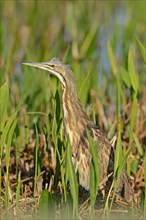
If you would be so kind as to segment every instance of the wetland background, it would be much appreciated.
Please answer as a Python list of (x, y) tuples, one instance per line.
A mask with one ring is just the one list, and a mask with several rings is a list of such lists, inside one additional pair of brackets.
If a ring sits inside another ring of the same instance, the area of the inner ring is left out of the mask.
[[(145, 28), (146, 18), (146, 4), (144, 0), (134, 1), (82, 1), (54, 1), (0, 0), (0, 7), (1, 16), (0, 31), (0, 140), (0, 208), (1, 218), (18, 218), (22, 219), (43, 218), (90, 218), (103, 216), (109, 218), (119, 215), (123, 218), (141, 218), (146, 217), (146, 150), (146, 107), (146, 53), (145, 49), (146, 43), (146, 32)], [(49, 76), (46, 72), (32, 68), (24, 67), (21, 62), (47, 61), (56, 56), (70, 66), (73, 71), (78, 90), (79, 97), (88, 115), (106, 134), (110, 141), (114, 136), (118, 137), (115, 163), (120, 164), (125, 158), (125, 165), (135, 191), (135, 201), (138, 201), (139, 205), (127, 204), (123, 201), (111, 203), (104, 191), (98, 198), (95, 205), (95, 211), (91, 207), (91, 202), (84, 193), (78, 196), (78, 186), (74, 186), (73, 180), (68, 187), (69, 173), (73, 173), (72, 168), (67, 172), (66, 161), (70, 159), (66, 152), (66, 148), (69, 144), (65, 141), (63, 131), (61, 105), (61, 86), (57, 79)], [(74, 189), (70, 193), (70, 187)]]

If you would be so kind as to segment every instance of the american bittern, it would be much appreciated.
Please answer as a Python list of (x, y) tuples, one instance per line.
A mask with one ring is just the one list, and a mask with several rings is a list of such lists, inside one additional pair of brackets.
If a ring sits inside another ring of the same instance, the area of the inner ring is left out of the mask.
[[(108, 140), (94, 123), (90, 119), (85, 112), (78, 98), (77, 93), (76, 85), (73, 76), (72, 72), (69, 67), (61, 62), (56, 58), (54, 58), (48, 62), (44, 62), (22, 63), (29, 66), (37, 67), (41, 69), (45, 70), (58, 77), (62, 85), (62, 101), (63, 117), (63, 121), (65, 132), (69, 136), (72, 147), (72, 158), (74, 166), (76, 171), (78, 170), (79, 176), (79, 182), (81, 186), (88, 190), (90, 186), (90, 167), (92, 156), (90, 150), (89, 142), (87, 136), (86, 130), (88, 130), (94, 142), (98, 141), (98, 156), (100, 171), (100, 182), (106, 182), (105, 179), (108, 181), (109, 174), (113, 173), (114, 167), (114, 152), (112, 146)], [(124, 197), (126, 201), (130, 201), (133, 196), (133, 192), (131, 188), (129, 178), (125, 170), (123, 170), (119, 179), (118, 192), (120, 195), (124, 190)]]

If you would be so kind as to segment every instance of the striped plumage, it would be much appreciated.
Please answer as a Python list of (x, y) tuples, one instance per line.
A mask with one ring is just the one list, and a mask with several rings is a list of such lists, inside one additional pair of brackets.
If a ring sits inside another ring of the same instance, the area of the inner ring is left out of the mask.
[[(114, 152), (112, 147), (110, 143), (100, 130), (98, 128), (89, 118), (83, 109), (82, 105), (78, 99), (76, 85), (73, 76), (72, 72), (69, 67), (61, 62), (57, 58), (53, 58), (50, 62), (34, 63), (23, 63), (26, 65), (37, 67), (45, 70), (49, 72), (58, 77), (62, 85), (62, 100), (63, 118), (63, 122), (66, 135), (69, 135), (71, 146), (72, 144), (72, 158), (75, 169), (79, 174), (79, 179), (80, 185), (84, 187), (85, 189), (89, 189), (90, 185), (90, 165), (92, 156), (91, 156), (89, 143), (87, 137), (86, 130), (87, 128), (94, 142), (98, 141), (98, 157), (100, 168), (100, 182), (102, 182), (105, 186), (108, 175), (113, 174), (114, 166)], [(126, 201), (130, 201), (133, 197), (133, 193), (129, 183), (129, 177), (124, 169), (120, 178), (118, 190), (120, 194), (124, 188), (124, 196)]]

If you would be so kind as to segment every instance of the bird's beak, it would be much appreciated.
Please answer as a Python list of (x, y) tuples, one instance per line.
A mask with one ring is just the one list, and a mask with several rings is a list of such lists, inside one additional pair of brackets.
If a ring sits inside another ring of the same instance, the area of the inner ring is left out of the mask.
[(51, 69), (52, 71), (51, 65), (50, 67), (49, 62), (32, 62), (28, 63), (26, 62), (21, 64), (33, 67), (36, 67), (40, 69), (46, 70), (47, 71), (52, 72)]
[(42, 68), (43, 67), (45, 63), (41, 62), (28, 62), (30, 63), (25, 62), (21, 64), (34, 67)]

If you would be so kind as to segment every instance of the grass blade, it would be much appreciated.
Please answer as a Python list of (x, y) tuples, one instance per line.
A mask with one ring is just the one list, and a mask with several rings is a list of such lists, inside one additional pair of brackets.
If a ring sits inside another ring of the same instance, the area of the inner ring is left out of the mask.
[(7, 110), (9, 98), (9, 92), (8, 81), (6, 81), (0, 88), (0, 132), (3, 130), (4, 126), (7, 116)]
[(49, 193), (47, 189), (46, 189), (42, 191), (39, 201), (39, 214), (41, 217), (41, 219), (54, 219), (56, 214), (56, 206), (55, 202), (54, 197), (51, 193)]
[(137, 37), (136, 36), (136, 40), (140, 51), (144, 61), (146, 64), (146, 48), (145, 47)]
[(90, 182), (90, 191), (91, 207), (93, 213), (95, 203), (96, 201), (97, 194), (98, 192), (98, 188), (100, 180), (99, 168), (98, 155), (98, 142), (95, 142), (94, 144), (92, 137), (91, 137), (89, 132), (87, 129), (86, 133), (87, 131), (87, 136), (89, 143), (90, 148), (92, 157), (91, 163)]
[(127, 70), (123, 67), (121, 67), (121, 75), (122, 79), (128, 88), (132, 87), (131, 86), (131, 82), (129, 74)]
[(94, 37), (97, 31), (98, 22), (95, 22), (94, 24), (94, 21), (91, 27), (91, 28), (88, 33), (83, 43), (80, 51), (81, 57), (84, 57), (87, 52)]
[(130, 148), (132, 143), (133, 137), (133, 133), (135, 125), (137, 114), (138, 108), (138, 104), (137, 99), (135, 99), (132, 104), (131, 118), (130, 122), (130, 126), (129, 141), (129, 146)]
[(119, 166), (119, 164), (122, 159), (122, 146), (121, 135), (119, 131), (117, 141), (115, 155), (114, 168), (115, 174)]
[(138, 138), (135, 133), (134, 131), (133, 134), (133, 138), (135, 142), (136, 146), (137, 149), (139, 154), (142, 156), (144, 155), (143, 149), (140, 143)]
[(35, 167), (34, 182), (34, 193), (33, 191), (34, 194), (34, 198), (36, 196), (37, 182), (38, 168), (38, 153), (39, 143), (39, 139), (37, 125), (35, 124), (36, 139), (35, 147), (34, 152), (35, 163)]
[(113, 74), (115, 75), (113, 76), (117, 76), (118, 72), (115, 58), (113, 50), (110, 42), (108, 40), (108, 54), (111, 66)]
[(9, 119), (6, 125), (3, 130), (1, 137), (0, 144), (1, 142), (1, 148), (0, 155), (2, 158), (3, 148), (6, 142), (7, 138), (7, 136), (12, 125), (16, 118), (17, 114), (17, 112), (15, 112)]
[(9, 197), (10, 199), (9, 194), (9, 177), (8, 179), (9, 175), (9, 170), (10, 154), (10, 150), (12, 139), (14, 132), (17, 122), (17, 121), (16, 117), (15, 120), (14, 120), (12, 125), (10, 129), (9, 130), (7, 137), (6, 144), (5, 142), (6, 150), (6, 203), (7, 207), (9, 203)]
[(69, 179), (70, 184), (70, 188), (73, 201), (73, 211), (74, 215), (76, 215), (78, 211), (78, 183), (77, 178), (74, 167), (73, 168), (72, 157), (72, 152), (70, 143), (68, 140), (67, 149), (67, 153), (66, 163), (67, 177), (68, 181)]
[(133, 55), (131, 50), (129, 50), (128, 59), (128, 69), (129, 75), (131, 82), (132, 87), (136, 94), (138, 93), (139, 85), (139, 79), (137, 74), (136, 73), (134, 63)]
[(21, 174), (19, 171), (18, 176), (18, 180), (16, 190), (16, 206), (17, 210), (18, 210), (20, 202), (20, 193), (21, 179)]

